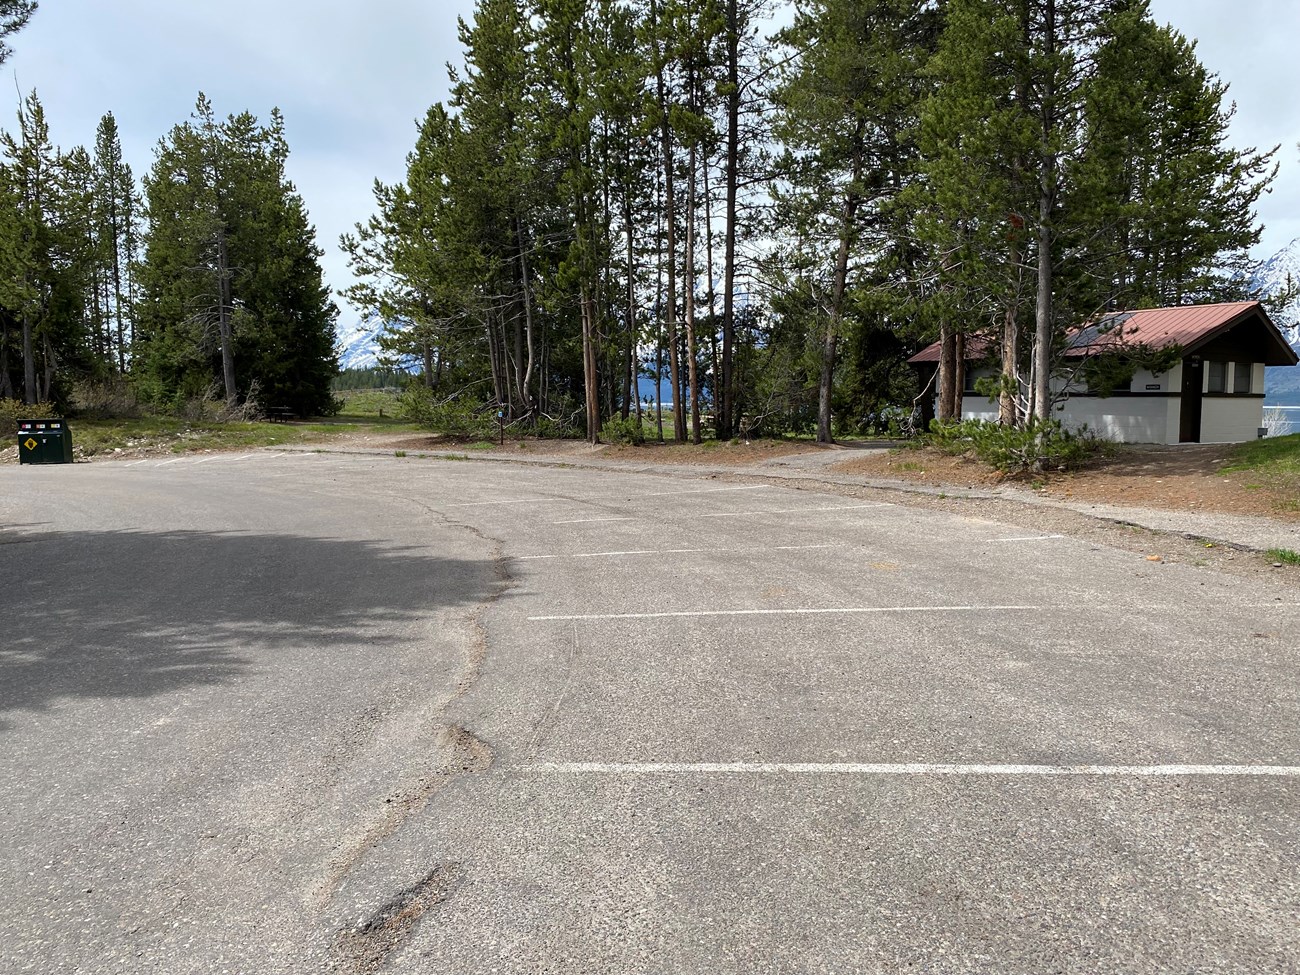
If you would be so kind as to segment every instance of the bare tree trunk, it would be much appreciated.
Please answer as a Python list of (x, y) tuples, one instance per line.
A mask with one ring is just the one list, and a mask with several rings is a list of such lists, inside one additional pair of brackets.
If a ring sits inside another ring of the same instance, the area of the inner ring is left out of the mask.
[[(1054, 78), (1050, 69), (1043, 74), (1042, 89), (1040, 162), (1039, 205), (1037, 236), (1038, 262), (1034, 354), (1035, 414), (1039, 420), (1047, 420), (1051, 411), (1050, 383), (1052, 330), (1053, 244), (1052, 217), (1055, 201), (1057, 157), (1052, 145), (1056, 94)], [(1045, 53), (1050, 62), (1056, 54), (1056, 0), (1044, 0), (1044, 37)]]
[(1017, 308), (1014, 300), (1006, 309), (1004, 314), (1001, 356), (1001, 369), (1003, 380), (1003, 387), (999, 399), (999, 421), (1002, 426), (1014, 427), (1018, 421), (1017, 396), (1019, 383), (1018, 362), (1018, 331)]
[(0, 399), (15, 399), (11, 378), (9, 372), (9, 347), (8, 336), (4, 331), (0, 331)]
[(697, 148), (693, 144), (689, 151), (688, 171), (690, 180), (687, 195), (687, 202), (684, 289), (687, 361), (692, 442), (698, 445), (701, 441), (695, 326), (695, 276), (696, 174)]
[(587, 419), (587, 440), (593, 445), (599, 442), (600, 424), (598, 377), (595, 342), (595, 306), (584, 283), (580, 298), (582, 321), (583, 358), (584, 364), (584, 379)]
[(660, 443), (664, 442), (664, 434), (662, 410), (663, 406), (661, 389), (663, 366), (663, 348), (662, 335), (656, 345), (656, 375), (655, 394), (657, 437)]
[(955, 337), (955, 354), (953, 392), (953, 408), (954, 418), (960, 421), (963, 417), (963, 404), (966, 381), (966, 335), (958, 330)]
[(955, 419), (956, 393), (957, 351), (956, 332), (951, 322), (946, 319), (940, 323), (940, 357), (938, 375), (938, 395), (937, 418), (942, 421), (949, 421)]
[(740, 87), (739, 80), (739, 42), (741, 30), (737, 0), (727, 0), (725, 16), (727, 89), (726, 102), (727, 126), (726, 144), (724, 276), (722, 333), (721, 394), (714, 393), (721, 406), (717, 426), (719, 439), (729, 439), (736, 434), (734, 358), (735, 330), (735, 290), (738, 171), (740, 153), (739, 132)]
[(28, 405), (34, 405), (37, 401), (36, 374), (35, 361), (33, 345), (33, 330), (29, 311), (24, 310), (22, 317), (22, 351), (24, 379), (23, 383), (24, 403)]
[[(657, 106), (659, 114), (661, 162), (665, 179), (666, 243), (667, 299), (664, 310), (669, 350), (669, 363), (674, 395), (674, 440), (680, 443), (686, 439), (685, 418), (680, 400), (680, 368), (677, 344), (676, 311), (676, 270), (675, 202), (671, 127), (663, 61), (656, 40), (656, 76)], [(650, 11), (652, 31), (658, 29), (658, 6), (651, 0)]]
[(57, 367), (56, 357), (47, 335), (42, 336), (43, 352), (43, 389), (40, 399), (45, 402), (52, 400), (52, 386)]
[(218, 325), (221, 348), (223, 379), (227, 409), (234, 409), (238, 404), (238, 391), (236, 381), (233, 348), (233, 330), (231, 318), (232, 305), (230, 271), (225, 227), (219, 227), (218, 232), (218, 278), (219, 292)]
[[(625, 382), (625, 400), (623, 418), (627, 419), (629, 406), (634, 406), (637, 422), (637, 431), (641, 432), (641, 406), (639, 393), (638, 340), (637, 312), (635, 296), (635, 245), (631, 190), (624, 191), (624, 217), (627, 241), (626, 258), (627, 364)], [(629, 166), (631, 160), (624, 160)]]
[(436, 384), (434, 375), (433, 352), (431, 345), (426, 341), (421, 341), (421, 351), (424, 383), (427, 388), (434, 389)]
[(832, 303), (823, 337), (819, 383), (818, 443), (833, 443), (832, 426), (832, 394), (838, 335), (847, 285), (847, 276), (853, 226), (860, 200), (857, 184), (861, 176), (863, 123), (859, 121), (853, 142), (854, 147), (851, 180), (845, 196), (841, 219), (838, 250), (833, 280)]
[(524, 341), (524, 324), (519, 314), (514, 314), (513, 319), (513, 332), (514, 354), (513, 358), (514, 394), (512, 400), (517, 399), (519, 406), (517, 413), (513, 403), (510, 412), (511, 420), (528, 412), (527, 393), (524, 381), (524, 366), (525, 360)]
[[(112, 259), (113, 299), (119, 375), (125, 374), (126, 369), (125, 358), (126, 341), (122, 310), (124, 299), (122, 285), (122, 277), (121, 230), (119, 220), (116, 192), (112, 190), (109, 194), (110, 204), (110, 231), (112, 235), (111, 255)], [(116, 170), (112, 184), (116, 188)]]
[(496, 329), (490, 311), (487, 315), (486, 327), (491, 375), (495, 400), (498, 405), (504, 404), (505, 400), (498, 347), (499, 343), (496, 333)]
[(712, 227), (712, 201), (709, 182), (709, 162), (706, 155), (703, 168), (703, 184), (705, 208), (706, 254), (707, 280), (707, 300), (709, 319), (711, 371), (713, 378), (713, 400), (715, 436), (723, 438), (723, 409), (718, 334), (718, 324), (716, 312), (716, 294), (714, 270), (714, 253)]

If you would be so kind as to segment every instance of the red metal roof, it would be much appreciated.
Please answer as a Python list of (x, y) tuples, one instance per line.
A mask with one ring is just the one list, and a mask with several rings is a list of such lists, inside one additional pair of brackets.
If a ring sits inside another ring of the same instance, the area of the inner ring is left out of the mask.
[[(1141, 345), (1153, 351), (1177, 345), (1188, 353), (1257, 313), (1263, 324), (1275, 335), (1280, 360), (1274, 364), (1295, 363), (1296, 357), (1259, 302), (1244, 302), (1195, 305), (1111, 313), (1100, 316), (1077, 331), (1070, 341), (1066, 355), (1082, 355), (1119, 344)], [(967, 359), (983, 358), (989, 350), (990, 342), (981, 336), (967, 339)], [(911, 363), (935, 363), (939, 361), (939, 343), (936, 342), (911, 358)]]

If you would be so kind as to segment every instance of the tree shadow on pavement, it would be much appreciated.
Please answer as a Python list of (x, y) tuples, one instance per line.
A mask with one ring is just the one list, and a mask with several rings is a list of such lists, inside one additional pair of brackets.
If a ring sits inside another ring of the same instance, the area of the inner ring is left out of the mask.
[(299, 650), (316, 654), (338, 646), (362, 646), (381, 663), (385, 649), (403, 641), (402, 625), (425, 621), (440, 610), (476, 604), (492, 594), (495, 580), (492, 562), (446, 558), (418, 549), (376, 542), (237, 532), (82, 532), (17, 531), (0, 529), (0, 731), (9, 726), (4, 716), (16, 710), (41, 710), (60, 698), (143, 698), (182, 688), (227, 683), (273, 659), (275, 651)]

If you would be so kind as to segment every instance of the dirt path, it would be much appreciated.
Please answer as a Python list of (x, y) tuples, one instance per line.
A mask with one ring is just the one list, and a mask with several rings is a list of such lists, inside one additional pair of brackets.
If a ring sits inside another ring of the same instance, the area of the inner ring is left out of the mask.
[[(1178, 511), (1200, 511), (1265, 517), (1300, 522), (1300, 503), (1296, 483), (1253, 471), (1222, 472), (1222, 467), (1231, 460), (1231, 446), (1219, 445), (1155, 446), (1133, 445), (1121, 448), (1118, 455), (1089, 470), (1050, 473), (1037, 478), (1023, 479), (1023, 483), (1047, 497)], [(927, 449), (882, 451), (834, 465), (832, 471), (869, 477), (912, 481), (930, 485), (993, 486), (1005, 479), (977, 462)]]

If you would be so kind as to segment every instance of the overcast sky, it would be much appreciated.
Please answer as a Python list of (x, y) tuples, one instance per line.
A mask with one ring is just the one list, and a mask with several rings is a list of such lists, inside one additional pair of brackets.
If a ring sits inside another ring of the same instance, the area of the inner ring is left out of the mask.
[[(220, 4), (175, 0), (44, 0), (28, 28), (10, 40), (16, 52), (3, 68), (15, 93), (36, 88), (45, 106), (54, 139), (60, 146), (92, 145), (99, 117), (111, 110), (117, 118), (126, 156), (139, 176), (148, 169), (157, 140), (190, 113), (199, 90), (206, 92), (221, 116), (246, 109), (263, 118), (277, 105), (285, 114), (291, 154), (288, 166), (316, 224), (328, 283), (337, 289), (351, 282), (336, 239), (371, 212), (373, 180), (396, 181), (416, 137), (416, 121), (432, 103), (447, 97), (447, 61), (460, 63), (456, 16), (472, 16), (473, 0), (372, 0), (365, 4), (332, 0), (224, 0)], [(1239, 109), (1232, 135), (1238, 146), (1281, 144), (1282, 174), (1259, 210), (1267, 229), (1255, 256), (1266, 257), (1300, 235), (1300, 109), (1291, 81), (1295, 40), (1300, 37), (1300, 5), (1291, 0), (1152, 0), (1154, 15), (1196, 39), (1202, 63), (1226, 80)], [(0, 127), (13, 128), (13, 111), (0, 113)]]

